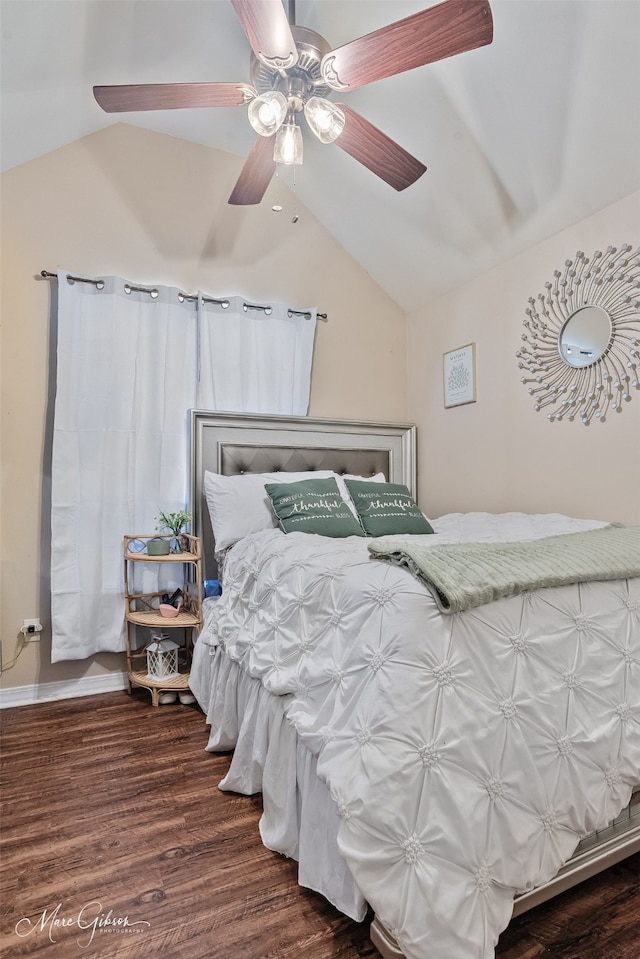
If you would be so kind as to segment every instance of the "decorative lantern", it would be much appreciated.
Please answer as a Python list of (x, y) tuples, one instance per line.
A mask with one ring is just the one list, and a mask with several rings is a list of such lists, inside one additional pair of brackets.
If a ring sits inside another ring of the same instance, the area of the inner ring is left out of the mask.
[(175, 678), (179, 675), (178, 664), (178, 644), (169, 639), (168, 635), (163, 633), (157, 634), (152, 633), (152, 641), (146, 648), (148, 679), (159, 681)]

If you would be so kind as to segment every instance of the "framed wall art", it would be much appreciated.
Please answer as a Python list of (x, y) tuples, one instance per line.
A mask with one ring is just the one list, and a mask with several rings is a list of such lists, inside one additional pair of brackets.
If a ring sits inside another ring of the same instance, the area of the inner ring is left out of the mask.
[(475, 402), (477, 398), (476, 385), (476, 344), (472, 343), (443, 354), (444, 407), (448, 408)]

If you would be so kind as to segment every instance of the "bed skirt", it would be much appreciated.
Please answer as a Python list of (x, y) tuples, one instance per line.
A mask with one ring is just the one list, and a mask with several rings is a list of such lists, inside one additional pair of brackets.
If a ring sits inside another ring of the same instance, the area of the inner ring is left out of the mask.
[(218, 785), (221, 790), (250, 795), (262, 793), (264, 810), (259, 825), (262, 841), (267, 848), (298, 861), (298, 884), (319, 893), (344, 914), (358, 922), (365, 918), (367, 905), (338, 850), (337, 835), (340, 820), (336, 806), (325, 785), (316, 775), (316, 759), (298, 739), (295, 729), (288, 722), (285, 715), (286, 697), (275, 696), (264, 689), (259, 680), (249, 676), (217, 646), (208, 645), (205, 633), (195, 643), (190, 679), (190, 687), (205, 715), (211, 730), (206, 750), (212, 752), (234, 751), (230, 769)]

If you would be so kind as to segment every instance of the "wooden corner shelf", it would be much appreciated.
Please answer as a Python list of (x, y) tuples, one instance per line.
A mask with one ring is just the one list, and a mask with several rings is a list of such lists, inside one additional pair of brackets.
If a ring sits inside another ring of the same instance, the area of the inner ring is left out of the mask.
[[(190, 534), (181, 534), (179, 538), (168, 534), (125, 535), (123, 551), (124, 560), (125, 622), (128, 685), (129, 694), (133, 686), (150, 689), (153, 706), (158, 706), (160, 692), (186, 692), (189, 688), (189, 670), (193, 645), (193, 631), (201, 629), (203, 589), (202, 576), (202, 552), (200, 539)], [(133, 590), (135, 565), (140, 563), (165, 565), (172, 564), (181, 566), (182, 591), (184, 604), (175, 617), (164, 617), (159, 610), (163, 592), (140, 593)], [(150, 677), (140, 665), (146, 665), (145, 650), (137, 648), (134, 641), (136, 627), (162, 632), (174, 630), (182, 631), (176, 641), (178, 645), (179, 675), (160, 679)], [(146, 551), (149, 540), (178, 540), (182, 551), (159, 555), (151, 555)]]

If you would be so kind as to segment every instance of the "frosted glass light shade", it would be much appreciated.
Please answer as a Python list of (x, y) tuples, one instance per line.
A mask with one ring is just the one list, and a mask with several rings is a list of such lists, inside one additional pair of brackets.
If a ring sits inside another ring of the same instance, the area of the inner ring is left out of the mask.
[(248, 115), (249, 121), (255, 131), (260, 135), (266, 137), (272, 136), (281, 126), (285, 119), (287, 112), (287, 101), (282, 93), (275, 91), (269, 91), (252, 100), (248, 107)]
[(345, 114), (339, 107), (327, 99), (319, 97), (312, 97), (305, 103), (304, 110), (305, 117), (312, 131), (322, 142), (327, 143), (333, 142), (340, 134), (344, 128), (345, 122)]
[(276, 134), (273, 158), (276, 163), (282, 163), (288, 165), (300, 165), (303, 161), (303, 143), (301, 130), (297, 125), (294, 118), (292, 118), (280, 128)]

